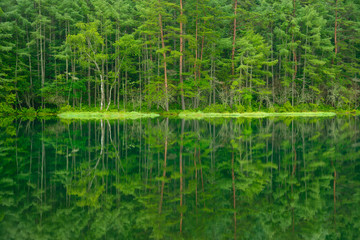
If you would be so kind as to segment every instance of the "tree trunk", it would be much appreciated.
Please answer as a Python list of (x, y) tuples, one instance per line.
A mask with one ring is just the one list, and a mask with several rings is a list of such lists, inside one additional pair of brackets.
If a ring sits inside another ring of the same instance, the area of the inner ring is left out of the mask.
[[(30, 88), (29, 92), (30, 96), (28, 102), (28, 107), (34, 107), (33, 96), (33, 89), (32, 72), (32, 66), (31, 55), (30, 46), (28, 43), (27, 46), (29, 53), (28, 57), (29, 67), (29, 72)], [(27, 43), (31, 42), (30, 41), (29, 36), (29, 31), (27, 28)]]
[[(198, 69), (198, 78), (200, 84), (201, 74), (201, 70), (203, 57), (204, 41), (205, 37), (205, 33), (203, 33), (201, 48), (200, 55), (200, 61)], [(200, 92), (199, 83), (197, 86), (197, 92), (198, 90), (197, 96), (197, 100), (196, 107), (199, 107), (200, 97)], [(205, 26), (205, 21), (204, 24)]]
[[(40, 21), (39, 26), (39, 33), (40, 37), (39, 40), (40, 56), (40, 60), (41, 78), (41, 88), (44, 88), (45, 77), (44, 74), (44, 68), (43, 49), (42, 32), (42, 24)], [(42, 14), (41, 11), (41, 1), (39, 1), (39, 10), (38, 12), (41, 19)], [(44, 98), (42, 95), (41, 99), (41, 103), (43, 109), (44, 107)]]
[[(232, 76), (236, 75), (235, 74), (235, 66), (234, 59), (235, 55), (236, 37), (237, 21), (236, 16), (237, 18), (237, 4), (238, 4), (237, 0), (235, 0), (234, 3), (234, 13), (233, 30), (233, 39), (232, 54), (231, 58), (232, 62)], [(230, 106), (232, 106), (233, 102), (233, 96), (231, 88), (230, 90)]]
[(183, 21), (183, 4), (182, 0), (180, 0), (180, 59), (179, 66), (180, 82), (181, 100), (182, 110), (185, 110), (184, 91), (183, 88), (183, 74), (182, 76), (183, 70)]
[[(164, 36), (163, 32), (162, 17), (161, 13), (159, 13), (159, 18), (160, 34), (162, 47), (163, 51), (164, 67), (164, 73), (165, 97), (165, 110), (168, 111), (169, 111), (168, 94), (168, 87), (167, 70), (166, 56), (165, 47)], [(160, 0), (159, 1), (158, 0), (160, 6)]]
[[(275, 81), (274, 74), (274, 65), (271, 66), (272, 70), (272, 99), (273, 97), (272, 101), (274, 105), (275, 99), (275, 84), (274, 79)], [(271, 59), (272, 63), (274, 61), (273, 54), (273, 43), (274, 45), (273, 38), (273, 27), (271, 22)]]
[(100, 81), (101, 99), (100, 106), (100, 110), (103, 110), (105, 103), (105, 96), (104, 81), (103, 76), (104, 75), (100, 74), (100, 79), (101, 83)]
[(234, 7), (234, 13), (233, 30), (233, 36), (232, 53), (232, 57), (231, 55), (232, 63), (232, 75), (236, 74), (235, 73), (235, 69), (234, 71), (235, 67), (234, 62), (235, 53), (236, 37), (237, 21), (236, 16), (237, 18), (237, 4), (238, 4), (237, 0), (235, 0)]
[[(293, 26), (292, 34), (293, 54), (293, 68), (292, 85), (292, 106), (294, 106), (294, 100), (295, 82), (297, 70), (297, 63), (296, 50), (294, 46), (294, 32), (295, 26)], [(293, 18), (295, 18), (296, 2), (296, 0), (293, 0)]]
[(302, 94), (303, 102), (305, 99), (305, 86), (306, 76), (306, 72), (307, 56), (306, 58), (307, 52), (307, 45), (308, 29), (308, 25), (306, 28), (306, 34), (305, 45), (304, 62), (303, 77), (302, 90)]
[[(195, 31), (195, 53), (194, 70), (194, 79), (196, 85), (197, 79), (197, 69), (198, 53), (198, 0), (197, 0), (196, 5), (196, 14)], [(194, 108), (196, 107), (196, 103), (194, 103)], [(194, 102), (196, 102), (195, 100)], [(195, 99), (196, 101), (196, 98)]]
[(338, 0), (336, 0), (335, 15), (335, 21), (334, 36), (335, 52), (335, 57), (336, 57), (338, 50), (337, 34), (337, 30), (338, 22), (337, 24), (338, 16)]
[(91, 104), (91, 85), (90, 80), (91, 72), (90, 65), (90, 61), (87, 63), (89, 64), (88, 67), (88, 87), (87, 85), (88, 90), (87, 88), (88, 94), (88, 105), (90, 108)]

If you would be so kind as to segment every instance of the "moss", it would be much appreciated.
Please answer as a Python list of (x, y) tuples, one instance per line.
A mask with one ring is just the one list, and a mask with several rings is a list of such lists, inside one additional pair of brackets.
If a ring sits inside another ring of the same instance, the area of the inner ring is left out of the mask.
[(129, 112), (66, 112), (58, 114), (58, 118), (59, 117), (63, 119), (83, 119), (87, 120), (94, 119), (129, 119), (148, 118), (152, 118), (160, 116), (158, 115), (160, 114), (153, 113), (149, 113)]

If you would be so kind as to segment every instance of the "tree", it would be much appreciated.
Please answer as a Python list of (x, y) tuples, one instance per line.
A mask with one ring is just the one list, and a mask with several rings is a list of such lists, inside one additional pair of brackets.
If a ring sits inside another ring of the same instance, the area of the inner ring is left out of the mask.
[(70, 45), (74, 47), (78, 52), (80, 61), (87, 62), (91, 62), (95, 67), (95, 71), (99, 74), (100, 80), (101, 99), (100, 100), (100, 111), (105, 107), (105, 86), (104, 88), (105, 81), (103, 72), (101, 68), (108, 56), (104, 51), (104, 38), (99, 34), (98, 30), (99, 22), (93, 22), (91, 23), (81, 23), (77, 25), (80, 29), (80, 33), (74, 35), (70, 35), (66, 38)]

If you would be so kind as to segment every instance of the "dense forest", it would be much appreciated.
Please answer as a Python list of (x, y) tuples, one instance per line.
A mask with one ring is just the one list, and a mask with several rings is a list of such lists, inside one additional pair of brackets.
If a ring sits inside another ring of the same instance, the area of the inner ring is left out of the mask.
[(358, 109), (360, 102), (359, 58), (360, 36), (360, 3), (355, 0), (242, 0), (136, 0), (1, 0), (0, 7), (0, 112), (23, 111), (30, 109), (48, 109), (71, 108), (75, 109), (164, 111), (212, 108), (218, 110), (219, 106), (237, 111), (243, 111), (262, 108), (273, 109), (279, 106), (296, 107), (313, 109), (319, 106), (327, 106), (335, 108)]

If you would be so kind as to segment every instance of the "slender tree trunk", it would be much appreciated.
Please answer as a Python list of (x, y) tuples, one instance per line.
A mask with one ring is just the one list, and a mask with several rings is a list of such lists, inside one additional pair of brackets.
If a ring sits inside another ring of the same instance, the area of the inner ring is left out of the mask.
[[(29, 94), (30, 94), (28, 107), (34, 107), (33, 96), (33, 89), (32, 72), (32, 64), (31, 57), (30, 46), (28, 43), (27, 46), (29, 53), (28, 57), (29, 65), (29, 73), (30, 87)], [(29, 36), (29, 32), (27, 28), (27, 43), (31, 42), (30, 41)]]
[[(69, 77), (69, 68), (68, 64), (69, 60), (68, 59), (69, 57), (67, 53), (68, 53), (66, 50), (66, 82), (68, 85)], [(65, 38), (67, 38), (70, 33), (68, 28), (65, 24), (65, 34), (66, 34)], [(68, 91), (67, 105), (71, 104), (70, 103), (70, 92), (69, 92)], [(70, 88), (69, 90), (70, 91)]]
[(307, 40), (308, 34), (308, 25), (306, 28), (306, 34), (305, 45), (304, 62), (303, 76), (302, 89), (302, 97), (303, 99), (301, 100), (305, 101), (305, 86), (306, 76), (306, 72), (307, 56), (307, 42), (308, 38)]
[[(271, 66), (272, 72), (272, 99), (273, 97), (272, 101), (274, 105), (275, 99), (275, 86), (274, 69), (274, 65)], [(271, 22), (271, 61), (274, 61), (273, 52), (273, 43), (274, 45), (273, 38), (273, 25), (272, 25), (273, 23)]]
[[(105, 106), (105, 92), (104, 81), (104, 77), (102, 73), (103, 73), (104, 68), (100, 69), (100, 67), (96, 61), (97, 60), (93, 60), (93, 64), (94, 63), (97, 70), (100, 74), (99, 73), (100, 79), (100, 92), (101, 96), (99, 97), (101, 97), (100, 102), (100, 110), (104, 110), (103, 109)], [(102, 63), (104, 62), (103, 60)], [(96, 108), (96, 105), (95, 106)]]
[[(205, 36), (205, 32), (202, 37), (202, 41), (200, 53), (200, 62), (198, 68), (198, 80), (200, 84), (201, 74), (201, 68), (203, 57), (204, 42)], [(200, 97), (200, 91), (199, 84), (197, 84), (197, 92), (196, 103), (196, 107), (199, 107)], [(204, 23), (205, 25), (205, 22)]]
[(15, 38), (17, 38), (16, 43), (16, 54), (15, 52), (16, 57), (14, 58), (16, 58), (15, 63), (15, 87), (16, 99), (21, 110), (22, 108), (21, 103), (19, 97), (17, 86), (17, 83), (18, 65), (19, 58), (17, 53), (18, 49), (18, 36)]
[(106, 103), (105, 102), (105, 90), (104, 73), (105, 72), (104, 65), (104, 60), (102, 60), (102, 65), (100, 73), (100, 89), (101, 95), (100, 110), (104, 110), (102, 109), (104, 108)]
[(75, 86), (74, 82), (76, 81), (75, 73), (76, 75), (75, 68), (75, 49), (73, 53), (73, 58), (71, 59), (72, 71), (72, 82), (73, 90), (72, 88), (73, 92), (73, 108), (75, 108), (75, 104), (77, 99), (76, 94), (76, 88), (73, 86)]
[[(208, 105), (210, 106), (212, 102), (212, 95), (214, 87), (214, 59), (215, 43), (213, 43), (212, 46), (211, 60), (210, 67), (210, 83), (211, 89), (209, 95), (209, 101)], [(215, 105), (215, 102), (214, 103)]]
[(87, 86), (88, 90), (87, 88), (88, 96), (88, 106), (91, 107), (91, 85), (90, 81), (91, 73), (90, 64), (90, 60), (88, 63), (88, 81)]
[(128, 97), (127, 93), (128, 91), (127, 89), (128, 85), (127, 87), (128, 80), (127, 82), (128, 78), (128, 71), (126, 68), (125, 73), (125, 88), (124, 99), (125, 97), (124, 105), (124, 109), (126, 112), (127, 102), (127, 97)]
[(97, 76), (95, 73), (95, 79), (94, 94), (94, 106), (96, 109), (97, 105), (97, 93), (98, 95), (97, 91), (98, 92), (97, 88), (98, 88), (97, 80)]
[(181, 100), (182, 110), (185, 110), (184, 92), (183, 87), (183, 2), (184, 1), (180, 0), (180, 62), (179, 60), (180, 82)]
[[(216, 59), (214, 56), (213, 62), (213, 87), (212, 85), (213, 97), (212, 95), (213, 99), (213, 104), (216, 104), (216, 81), (215, 83), (216, 75)], [(214, 51), (214, 55), (215, 55), (215, 44), (213, 44)]]
[[(117, 85), (117, 108), (119, 111), (120, 107), (120, 78), (121, 74), (118, 70), (119, 60), (120, 62), (119, 56), (117, 56), (115, 60), (115, 72), (119, 74), (116, 74), (115, 76), (117, 79), (118, 80)], [(119, 36), (120, 28), (118, 23), (116, 23), (116, 41), (120, 40), (119, 39)], [(119, 48), (120, 47), (116, 46), (115, 52), (119, 52)]]
[[(165, 47), (164, 34), (163, 30), (162, 17), (161, 13), (159, 13), (159, 18), (160, 34), (162, 47), (163, 51), (164, 69), (164, 73), (165, 97), (165, 110), (168, 111), (169, 111), (168, 94), (168, 86), (167, 71), (166, 54)], [(160, 0), (159, 1), (158, 0), (160, 6)]]
[(338, 0), (335, 0), (336, 5), (335, 8), (335, 20), (334, 35), (335, 52), (335, 58), (338, 52), (338, 48), (337, 35), (338, 19)]
[[(196, 85), (197, 83), (197, 69), (198, 53), (198, 0), (196, 2), (196, 13), (195, 30), (195, 53), (194, 70), (194, 79)], [(194, 108), (196, 107), (196, 103), (194, 103)], [(196, 101), (196, 97), (194, 100), (195, 100), (194, 102)]]
[[(111, 93), (108, 92), (111, 91), (109, 81), (109, 73), (108, 75), (109, 64), (108, 60), (106, 57), (105, 64), (105, 71), (104, 75), (106, 76), (106, 95), (109, 99), (109, 103), (111, 103)], [(108, 53), (108, 34), (106, 34), (105, 37), (105, 52)], [(105, 101), (104, 103), (106, 104)]]
[(233, 30), (233, 35), (232, 52), (232, 57), (231, 55), (232, 63), (232, 75), (235, 75), (235, 68), (234, 61), (235, 53), (236, 37), (237, 21), (237, 4), (238, 4), (237, 0), (234, 0), (234, 13)]
[[(231, 73), (233, 77), (235, 74), (235, 65), (234, 61), (235, 55), (236, 37), (237, 23), (237, 4), (238, 4), (237, 0), (234, 0), (234, 13), (233, 30), (233, 36), (232, 53), (231, 59), (232, 61), (232, 71)], [(231, 88), (230, 90), (230, 106), (232, 106), (233, 102), (233, 96)]]
[[(39, 41), (40, 55), (40, 59), (41, 77), (41, 88), (44, 88), (45, 76), (44, 64), (43, 51), (43, 47), (42, 30), (42, 24), (40, 21), (39, 26), (39, 34), (40, 36)], [(40, 19), (42, 15), (41, 10), (41, 1), (39, 1), (39, 8), (38, 12)], [(41, 103), (43, 109), (44, 107), (44, 98), (42, 95), (41, 99)]]
[[(292, 32), (293, 56), (293, 68), (292, 85), (292, 106), (294, 106), (294, 98), (295, 86), (295, 82), (297, 71), (297, 63), (296, 48), (294, 46), (294, 34), (295, 26), (293, 26)], [(296, 4), (296, 0), (293, 0), (293, 19), (295, 18)]]
[[(45, 56), (46, 52), (45, 50), (46, 44), (46, 29), (44, 25), (43, 31), (43, 35), (44, 37), (43, 42), (42, 46), (43, 44), (42, 56), (43, 54), (42, 63), (42, 87), (44, 87), (46, 74), (46, 69), (45, 71), (46, 67), (45, 65), (46, 61), (46, 54)], [(46, 105), (44, 101), (44, 106), (42, 107), (46, 108)]]
[(104, 79), (102, 74), (100, 74), (100, 82), (101, 80), (100, 85), (101, 95), (100, 110), (104, 110), (103, 109), (105, 105), (105, 92)]
[(141, 55), (140, 53), (138, 59), (139, 57), (139, 95), (140, 107), (140, 111), (141, 113), (142, 105), (142, 82), (141, 67), (142, 66), (141, 59)]

